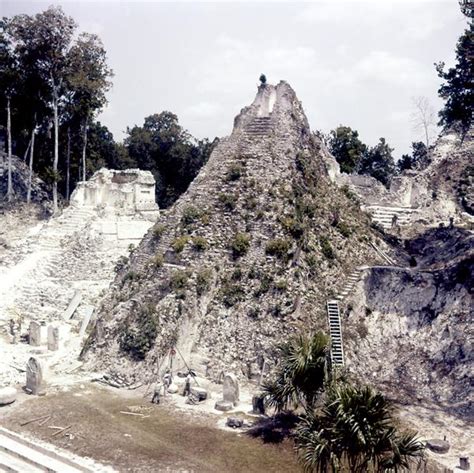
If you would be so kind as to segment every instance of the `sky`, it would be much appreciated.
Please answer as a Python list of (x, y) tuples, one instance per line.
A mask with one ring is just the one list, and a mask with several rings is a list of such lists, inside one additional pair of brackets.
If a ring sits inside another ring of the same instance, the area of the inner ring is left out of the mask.
[[(186, 1), (173, 2), (73, 1), (56, 1), (79, 25), (79, 30), (98, 34), (104, 43), (114, 75), (112, 89), (108, 95), (108, 105), (97, 118), (113, 132), (115, 140), (123, 140), (127, 127), (142, 124), (146, 116), (168, 110), (178, 115), (181, 125), (198, 138), (230, 135), (235, 115), (254, 98), (260, 74), (265, 73), (269, 83), (288, 80), (302, 103), (312, 129), (327, 133), (341, 124), (355, 128), (364, 142), (372, 146), (383, 136), (394, 149), (395, 158), (409, 151), (411, 142), (423, 138), (412, 122), (413, 97), (426, 96), (436, 112), (443, 106), (436, 93), (441, 82), (434, 68), (434, 62), (444, 61), (448, 65), (454, 64), (456, 42), (467, 24), (455, 0), (403, 0), (283, 2), (208, 2)], [(0, 16), (10, 16), (21, 13), (34, 14), (47, 8), (53, 1), (0, 0)]]

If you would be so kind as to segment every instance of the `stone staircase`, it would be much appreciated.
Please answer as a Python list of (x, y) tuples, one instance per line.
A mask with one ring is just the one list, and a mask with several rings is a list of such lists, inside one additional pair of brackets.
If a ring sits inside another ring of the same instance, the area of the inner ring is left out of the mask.
[[(59, 473), (91, 473), (95, 471), (106, 471), (106, 467), (96, 464), (89, 466), (83, 465), (56, 450), (51, 449), (32, 443), (16, 433), (0, 428), (0, 471), (12, 473), (34, 473), (38, 472)], [(112, 471), (109, 467), (107, 470)]]
[(364, 270), (367, 268), (362, 266), (358, 267), (351, 272), (342, 288), (338, 293), (335, 298), (336, 300), (341, 301), (349, 295), (354, 289), (356, 284), (360, 280)]
[(327, 302), (327, 311), (330, 334), (331, 342), (330, 357), (331, 355), (331, 362), (334, 367), (340, 367), (344, 366), (344, 356), (342, 334), (341, 322), (339, 304), (338, 300), (331, 300)]
[(263, 136), (268, 135), (272, 128), (272, 120), (270, 115), (265, 117), (255, 117), (245, 126), (244, 130), (244, 134), (249, 135), (253, 137)]
[(400, 226), (406, 226), (412, 223), (413, 218), (419, 211), (410, 207), (394, 207), (374, 205), (364, 207), (364, 210), (368, 212), (371, 216), (373, 221), (386, 230), (392, 228), (392, 223), (396, 216), (396, 224)]

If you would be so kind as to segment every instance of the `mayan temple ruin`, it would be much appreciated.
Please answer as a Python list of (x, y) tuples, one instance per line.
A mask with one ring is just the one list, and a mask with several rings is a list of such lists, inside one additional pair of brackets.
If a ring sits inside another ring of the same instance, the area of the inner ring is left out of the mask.
[(0, 28), (0, 450), (0, 472), (104, 473), (121, 472), (154, 473), (458, 473), (471, 470), (474, 456), (472, 412), (472, 343), (474, 232), (472, 5), (468, 2), (353, 4), (339, 2), (295, 3), (122, 3), (115, 1), (44, 6), (7, 0)]

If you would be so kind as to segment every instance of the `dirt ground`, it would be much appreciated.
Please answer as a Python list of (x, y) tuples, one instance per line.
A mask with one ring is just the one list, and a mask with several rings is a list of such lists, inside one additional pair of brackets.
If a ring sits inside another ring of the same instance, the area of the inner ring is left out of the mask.
[[(265, 444), (242, 433), (228, 432), (216, 428), (217, 416), (190, 410), (185, 411), (177, 410), (168, 400), (157, 406), (144, 399), (142, 395), (134, 392), (105, 388), (92, 383), (84, 383), (70, 388), (66, 391), (59, 391), (40, 397), (22, 395), (16, 403), (0, 410), (0, 424), (6, 428), (50, 443), (79, 455), (91, 458), (101, 463), (110, 465), (119, 471), (142, 472), (182, 472), (205, 473), (294, 472), (299, 471), (290, 441), (277, 445)], [(41, 420), (22, 425), (20, 424), (46, 415), (52, 416), (46, 423), (40, 426)], [(53, 436), (56, 431), (52, 426), (61, 427), (71, 426), (64, 434)], [(124, 414), (120, 411), (137, 413), (142, 415)]]

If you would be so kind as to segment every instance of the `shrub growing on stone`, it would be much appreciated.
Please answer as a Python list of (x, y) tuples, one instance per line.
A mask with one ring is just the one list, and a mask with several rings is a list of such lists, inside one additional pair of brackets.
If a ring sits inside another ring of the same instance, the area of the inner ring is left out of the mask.
[(205, 237), (199, 236), (194, 236), (192, 240), (193, 248), (198, 251), (203, 251), (207, 249), (208, 247), (208, 242)]
[(184, 249), (190, 237), (183, 235), (180, 236), (174, 239), (171, 245), (173, 249), (176, 253), (181, 253)]
[(192, 205), (191, 205), (184, 207), (181, 218), (182, 223), (186, 226), (196, 222), (201, 216), (201, 211), (196, 207)]
[(321, 250), (323, 254), (327, 259), (331, 260), (335, 259), (335, 256), (334, 251), (329, 241), (326, 237), (321, 237), (320, 240)]
[(164, 258), (162, 254), (156, 254), (152, 259), (152, 265), (156, 268), (160, 268), (163, 266), (164, 262)]
[(176, 270), (176, 271), (172, 273), (170, 280), (170, 288), (175, 291), (182, 290), (186, 289), (189, 277), (189, 273), (187, 271), (183, 270)]
[(219, 200), (226, 210), (231, 211), (235, 209), (237, 201), (237, 197), (235, 194), (227, 193), (223, 193), (219, 194)]
[(139, 360), (143, 360), (152, 347), (157, 335), (157, 325), (155, 319), (154, 311), (150, 308), (143, 308), (137, 318), (136, 324), (132, 325), (127, 322), (123, 325), (119, 335), (119, 345), (121, 350), (129, 354), (134, 359)]
[(225, 281), (221, 287), (220, 293), (223, 302), (226, 307), (231, 307), (243, 299), (245, 294), (244, 290), (242, 286), (238, 284), (230, 283), (229, 281)]
[(237, 233), (234, 238), (231, 244), (232, 253), (234, 258), (240, 257), (244, 255), (248, 252), (250, 246), (250, 242), (251, 238), (249, 234), (243, 233)]
[(121, 256), (118, 260), (113, 271), (118, 272), (126, 266), (129, 260), (128, 257), (124, 256)]
[(197, 272), (196, 279), (196, 290), (198, 295), (201, 295), (210, 290), (212, 279), (213, 274), (212, 269), (206, 268)]
[(235, 181), (239, 179), (243, 176), (245, 169), (243, 165), (237, 163), (233, 163), (229, 168), (227, 173), (226, 176), (227, 181)]
[(291, 241), (287, 239), (277, 238), (276, 239), (272, 239), (267, 242), (265, 249), (266, 254), (277, 257), (283, 259), (287, 259), (289, 255), (288, 254), (291, 248)]
[(162, 224), (158, 224), (153, 228), (152, 235), (153, 233), (153, 238), (157, 240), (160, 239), (166, 230), (166, 226)]
[(349, 226), (345, 223), (339, 220), (335, 226), (335, 227), (341, 234), (343, 236), (346, 238), (348, 238), (352, 233), (352, 231)]

